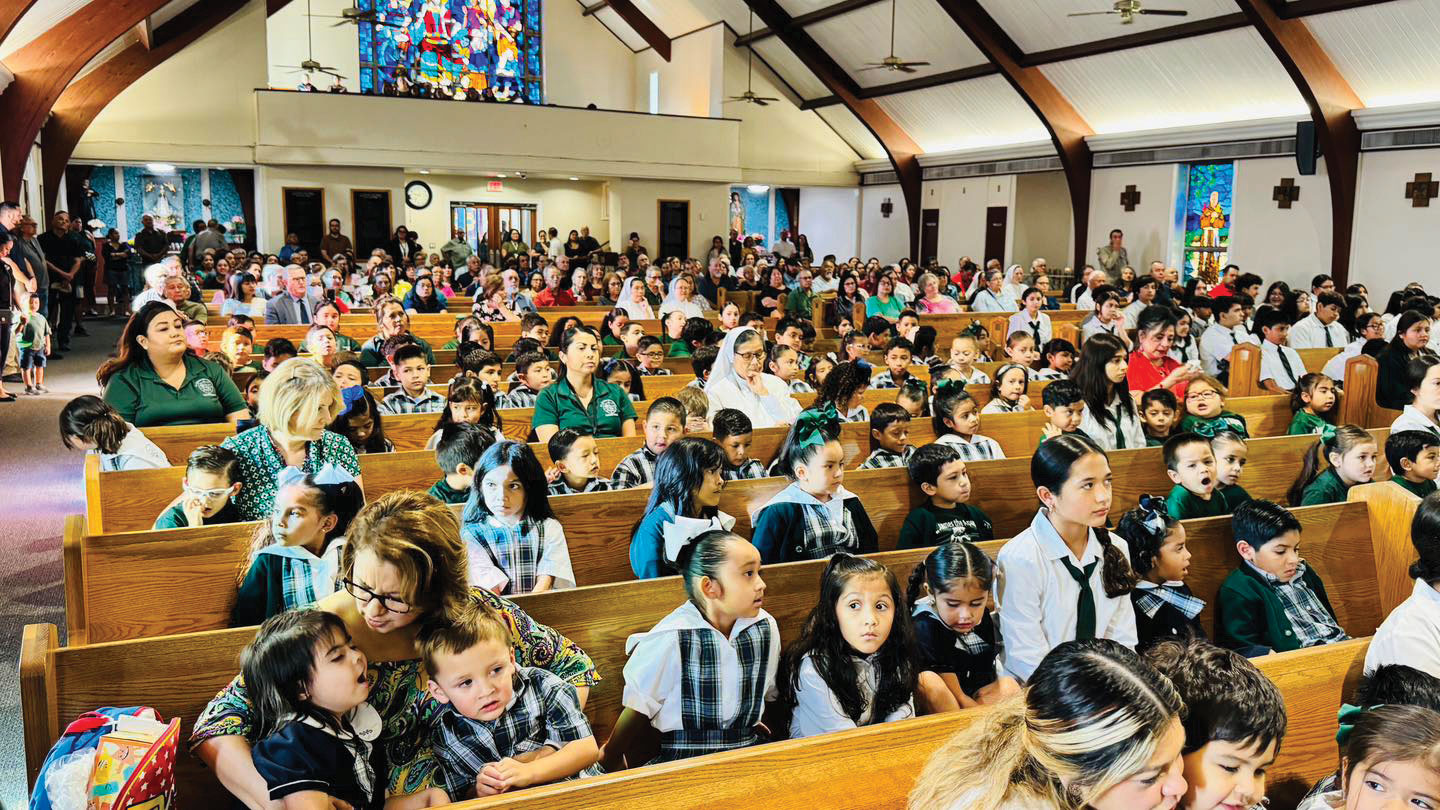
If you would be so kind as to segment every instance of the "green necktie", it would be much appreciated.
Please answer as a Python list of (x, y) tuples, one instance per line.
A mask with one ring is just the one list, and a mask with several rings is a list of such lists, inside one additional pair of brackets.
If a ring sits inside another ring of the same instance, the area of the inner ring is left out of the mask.
[(1124, 431), (1124, 427), (1122, 422), (1123, 410), (1123, 406), (1117, 402), (1115, 417), (1115, 421), (1116, 427), (1115, 431), (1116, 443), (1116, 449), (1126, 449)]
[(1077, 568), (1064, 556), (1060, 560), (1068, 572), (1081, 588), (1077, 603), (1077, 618), (1075, 639), (1080, 640), (1095, 638), (1096, 622), (1096, 605), (1090, 581), (1090, 577), (1100, 560), (1093, 561), (1082, 570)]

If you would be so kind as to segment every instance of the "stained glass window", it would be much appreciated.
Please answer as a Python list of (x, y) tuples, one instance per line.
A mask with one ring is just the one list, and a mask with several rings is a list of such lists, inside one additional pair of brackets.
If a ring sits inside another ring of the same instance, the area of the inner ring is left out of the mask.
[(543, 104), (543, 72), (541, 32), (541, 0), (356, 0), (359, 9), (376, 12), (376, 22), (359, 22), (360, 92), (370, 94), (535, 104)]
[(1228, 264), (1228, 259), (1235, 166), (1233, 162), (1182, 165), (1177, 186), (1176, 215), (1176, 228), (1181, 238), (1181, 249), (1185, 280), (1198, 274), (1206, 283), (1215, 283), (1219, 269)]

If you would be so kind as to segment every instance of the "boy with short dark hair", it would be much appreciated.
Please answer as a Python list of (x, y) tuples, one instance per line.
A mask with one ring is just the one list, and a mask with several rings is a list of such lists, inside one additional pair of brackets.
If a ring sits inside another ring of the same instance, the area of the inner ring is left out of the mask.
[(1437, 491), (1436, 477), (1440, 472), (1440, 437), (1429, 431), (1411, 430), (1390, 433), (1385, 444), (1385, 455), (1393, 474), (1391, 481), (1422, 499)]
[(1233, 535), (1243, 563), (1223, 582), (1216, 604), (1216, 642), (1249, 657), (1343, 641), (1350, 638), (1338, 624), (1321, 579), (1300, 557), (1301, 524), (1286, 508), (1268, 500), (1251, 500), (1236, 508), (1232, 521)]
[(462, 343), (457, 352), (456, 359), (458, 368), (461, 373), (477, 377), (496, 390), (500, 390), (503, 364), (499, 355), (480, 347), (477, 342)]
[(298, 351), (293, 342), (288, 339), (279, 337), (272, 337), (267, 341), (262, 358), (262, 368), (267, 372), (273, 372), (277, 366), (287, 360), (298, 356)]
[(463, 504), (468, 500), (479, 458), (496, 441), (493, 432), (477, 425), (466, 423), (453, 423), (443, 428), (436, 449), (436, 460), (443, 476), (429, 488), (428, 494), (447, 504)]
[(1177, 520), (1217, 516), (1227, 513), (1224, 498), (1214, 497), (1217, 484), (1216, 462), (1209, 440), (1194, 433), (1180, 433), (1168, 438), (1163, 444), (1163, 455), (1168, 477), (1175, 483), (1166, 499), (1167, 511)]
[(1261, 386), (1270, 393), (1290, 394), (1307, 371), (1303, 361), (1296, 351), (1285, 344), (1290, 328), (1290, 324), (1284, 313), (1279, 310), (1267, 307), (1256, 315), (1256, 327), (1263, 339), (1260, 345), (1262, 352), (1259, 379)]
[(719, 350), (717, 346), (707, 345), (700, 347), (691, 354), (691, 364), (695, 379), (688, 386), (703, 388), (717, 359)]
[(750, 328), (756, 330), (763, 339), (768, 339), (766, 334), (765, 325), (765, 317), (761, 313), (754, 311), (746, 311), (741, 316), (739, 323), (740, 328)]
[[(373, 386), (380, 388), (394, 388), (399, 386), (398, 381), (389, 367), (393, 360), (394, 354), (402, 347), (412, 345), (419, 345), (413, 335), (405, 334), (396, 335), (384, 340), (379, 347), (379, 357), (386, 366), (385, 372), (373, 382)], [(363, 354), (360, 362), (366, 362)]]
[(1076, 358), (1077, 350), (1071, 342), (1063, 338), (1054, 338), (1044, 345), (1043, 356), (1047, 366), (1038, 372), (1038, 379), (1047, 380), (1055, 380), (1068, 378)]
[(533, 408), (542, 390), (554, 382), (555, 376), (545, 355), (539, 352), (527, 352), (517, 358), (515, 374), (519, 383), (500, 398), (499, 408)]
[(712, 421), (714, 441), (725, 451), (726, 463), (721, 476), (726, 480), (745, 480), (767, 477), (764, 465), (757, 459), (750, 457), (749, 453), (753, 438), (753, 423), (744, 412), (736, 409), (726, 408), (717, 411)]
[(637, 355), (639, 373), (643, 376), (667, 376), (673, 374), (670, 370), (664, 367), (665, 349), (661, 340), (657, 337), (648, 335), (639, 339)]
[(39, 309), (42, 302), (37, 295), (30, 295), (26, 302), (26, 308), (21, 314), (20, 324), (16, 330), (20, 371), (26, 394), (36, 395), (50, 392), (44, 385), (45, 369), (52, 349), (51, 326)]
[(927, 497), (927, 501), (909, 513), (902, 527), (898, 548), (905, 549), (934, 547), (948, 542), (961, 541), (975, 543), (994, 539), (993, 524), (981, 510), (966, 503), (971, 495), (971, 484), (964, 460), (954, 446), (944, 443), (933, 443), (919, 448), (912, 454), (908, 467), (910, 477)]
[(1140, 399), (1140, 412), (1142, 427), (1146, 437), (1146, 446), (1160, 446), (1169, 438), (1177, 419), (1179, 404), (1175, 394), (1168, 390), (1158, 387), (1145, 392)]
[(870, 415), (870, 431), (873, 450), (857, 469), (875, 469), (907, 467), (915, 449), (908, 442), (908, 427), (911, 417), (908, 411), (896, 403), (881, 403), (876, 406)]
[(521, 318), (520, 324), (521, 336), (537, 340), (543, 346), (549, 341), (549, 325), (547, 319), (533, 311), (524, 314)]
[(918, 329), (920, 321), (918, 313), (913, 309), (907, 308), (900, 313), (895, 325), (895, 333), (898, 337), (902, 337), (913, 341), (913, 336)]
[(203, 445), (195, 449), (188, 457), (182, 492), (155, 521), (153, 529), (179, 528), (239, 522), (242, 518), (232, 499), (242, 488), (238, 457), (232, 450), (216, 445)]
[(598, 767), (599, 748), (574, 689), (559, 677), (539, 667), (517, 666), (508, 631), (493, 610), (469, 610), (450, 621), (430, 623), (418, 639), (430, 696), (443, 705), (430, 721), (429, 738), (438, 766), (437, 780), (452, 801), (494, 795), (514, 789), (601, 773)]
[(636, 359), (639, 349), (639, 343), (646, 335), (644, 324), (632, 320), (622, 329), (620, 339), (625, 355), (632, 360)]
[(882, 350), (894, 333), (892, 324), (883, 317), (877, 315), (868, 317), (864, 322), (862, 330), (867, 340), (867, 349), (874, 350)]
[(796, 351), (798, 356), (797, 361), (802, 372), (808, 367), (809, 359), (805, 352), (805, 336), (804, 323), (799, 319), (792, 317), (787, 317), (780, 320), (777, 324), (774, 340), (775, 344), (792, 348)]
[(597, 443), (594, 437), (571, 428), (566, 428), (556, 432), (547, 443), (548, 455), (559, 474), (549, 486), (548, 494), (554, 496), (611, 490), (611, 484), (608, 479), (600, 477), (601, 464)]
[(1046, 386), (1041, 395), (1043, 409), (1048, 421), (1042, 430), (1041, 441), (1064, 435), (1076, 435), (1089, 439), (1078, 427), (1082, 419), (1085, 407), (1083, 396), (1077, 384), (1070, 379), (1059, 379)]
[(661, 397), (653, 401), (647, 413), (643, 427), (645, 442), (643, 446), (620, 461), (611, 478), (613, 489), (625, 489), (642, 486), (654, 481), (655, 465), (659, 455), (671, 444), (684, 436), (687, 415), (684, 407), (675, 397)]
[(877, 389), (897, 389), (911, 376), (908, 370), (914, 351), (914, 345), (904, 337), (893, 337), (886, 343), (884, 361), (888, 370), (872, 377), (870, 387)]
[(447, 405), (446, 397), (427, 388), (430, 377), (430, 367), (426, 361), (424, 349), (414, 344), (401, 347), (390, 361), (392, 375), (399, 384), (399, 389), (385, 396), (380, 405), (381, 412), (387, 414), (428, 413), (440, 413)]

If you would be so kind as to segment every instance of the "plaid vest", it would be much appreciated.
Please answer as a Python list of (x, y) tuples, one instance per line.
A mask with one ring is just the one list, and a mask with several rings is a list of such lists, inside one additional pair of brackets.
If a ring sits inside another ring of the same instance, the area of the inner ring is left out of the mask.
[(658, 762), (670, 761), (749, 746), (763, 741), (756, 727), (762, 717), (766, 688), (765, 679), (770, 648), (776, 641), (772, 636), (770, 622), (762, 620), (745, 629), (733, 642), (741, 671), (739, 712), (731, 722), (722, 717), (722, 684), (726, 674), (721, 670), (719, 644), (725, 643), (715, 631), (708, 629), (687, 629), (677, 632), (684, 682), (682, 698), (683, 729), (661, 734)]

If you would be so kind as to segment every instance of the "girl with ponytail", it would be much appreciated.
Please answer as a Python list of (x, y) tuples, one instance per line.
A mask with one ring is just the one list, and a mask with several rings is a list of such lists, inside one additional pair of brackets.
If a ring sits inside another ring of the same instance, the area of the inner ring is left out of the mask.
[(997, 560), (1002, 573), (998, 596), (1000, 627), (1005, 639), (1002, 661), (1004, 671), (1020, 680), (1028, 680), (1046, 653), (1062, 642), (1073, 639), (1110, 638), (1134, 649), (1138, 641), (1134, 607), (1128, 595), (1139, 580), (1130, 566), (1128, 544), (1105, 529), (1112, 499), (1110, 467), (1105, 453), (1088, 438), (1064, 434), (1041, 444), (1031, 459), (1031, 475), (1041, 507), (1028, 528), (1002, 547)]
[(1377, 630), (1367, 653), (1364, 672), (1373, 672), (1383, 665), (1404, 664), (1440, 678), (1440, 616), (1434, 607), (1440, 599), (1440, 493), (1433, 493), (1422, 500), (1412, 521), (1410, 538), (1419, 558), (1409, 567), (1409, 574), (1415, 580), (1412, 594), (1391, 612)]
[[(1301, 472), (1286, 495), (1291, 505), (1305, 506), (1344, 502), (1349, 488), (1357, 484), (1370, 482), (1373, 478), (1380, 453), (1378, 444), (1373, 436), (1364, 429), (1355, 425), (1344, 425), (1335, 429), (1332, 435), (1319, 439), (1307, 452), (1303, 460)], [(1322, 458), (1330, 464), (1329, 469), (1321, 470)]]
[(983, 713), (968, 727), (947, 741), (925, 765), (909, 798), (910, 810), (1081, 810), (1120, 810), (1173, 808), (1186, 791), (1181, 754), (1185, 739), (1182, 701), (1171, 682), (1120, 642), (1104, 639), (1065, 641), (1048, 654), (1035, 670), (1027, 689)]
[(991, 593), (995, 578), (993, 562), (974, 544), (960, 540), (941, 543), (911, 571), (905, 600), (910, 607), (921, 668), (937, 674), (962, 708), (997, 702), (1020, 690), (1018, 684), (1012, 677), (998, 677), (996, 662), (999, 646), (995, 620), (990, 613)]

